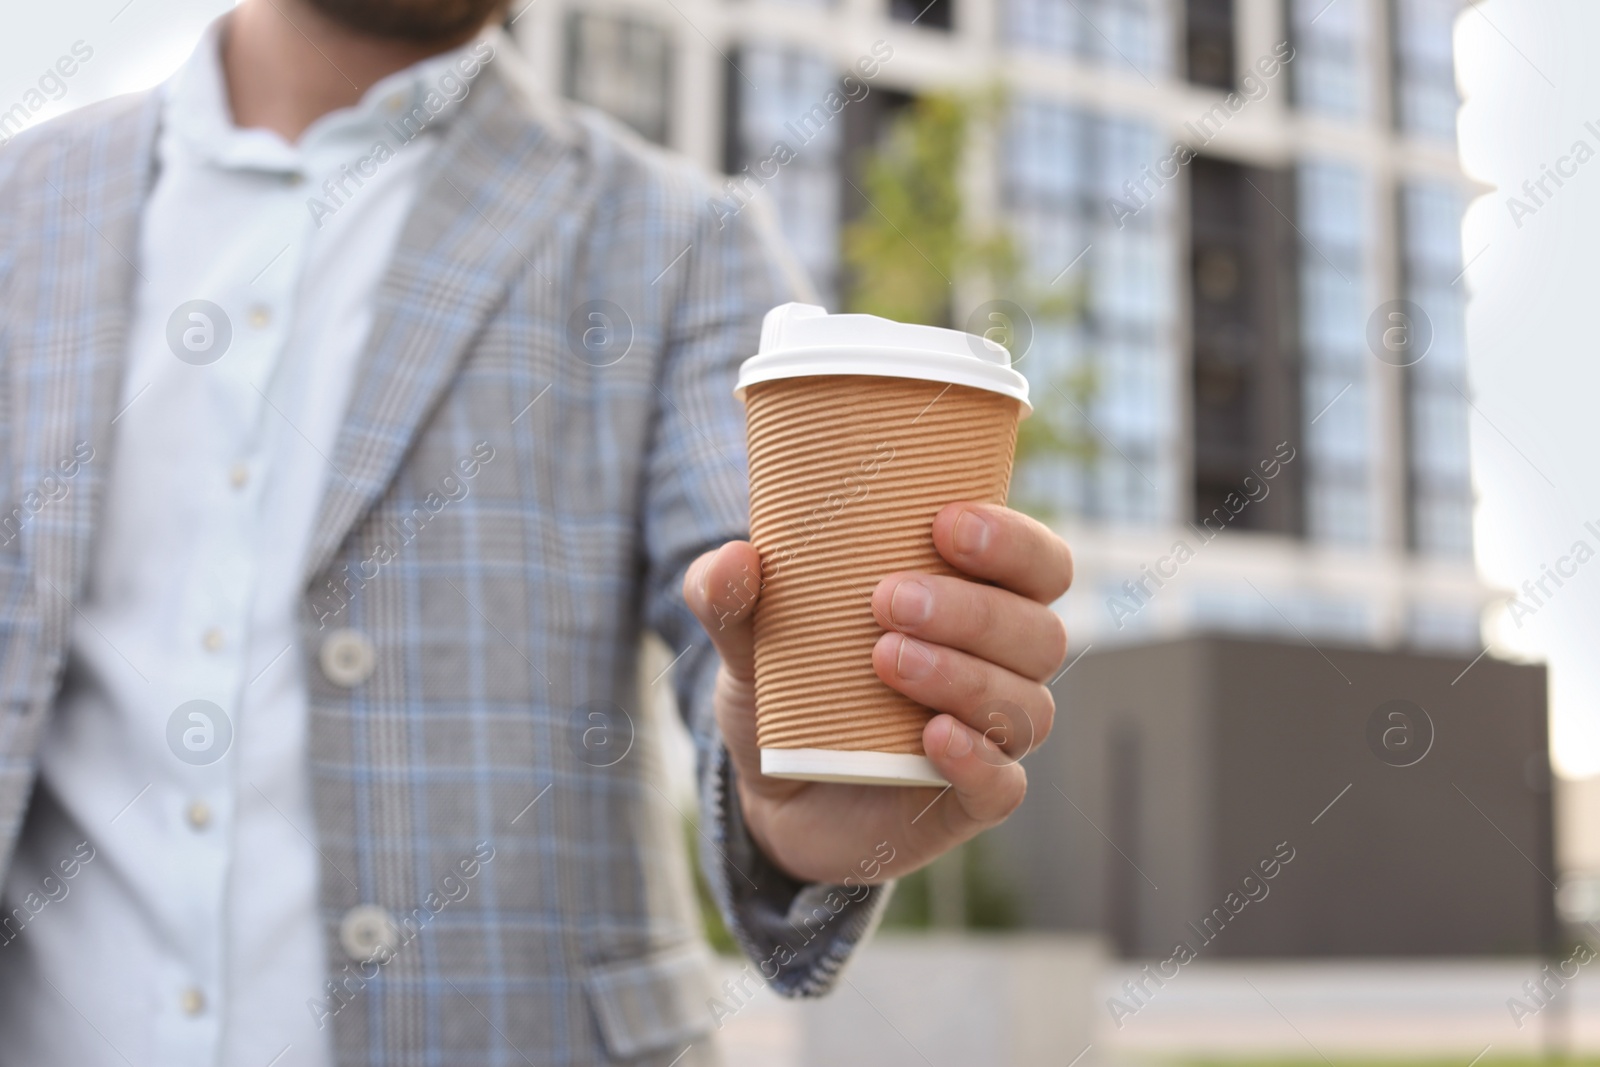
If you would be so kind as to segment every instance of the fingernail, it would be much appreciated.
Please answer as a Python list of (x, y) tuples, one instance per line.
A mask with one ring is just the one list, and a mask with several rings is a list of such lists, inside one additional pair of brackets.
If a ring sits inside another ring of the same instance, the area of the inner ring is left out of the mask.
[(930, 652), (903, 635), (899, 639), (900, 643), (896, 663), (896, 672), (903, 680), (914, 681), (925, 678), (930, 672), (932, 664)]
[(965, 555), (973, 555), (983, 552), (988, 545), (991, 535), (991, 527), (987, 520), (971, 510), (963, 510), (959, 516), (952, 531), (952, 540), (957, 551)]
[(953, 758), (964, 757), (972, 751), (973, 743), (970, 733), (957, 722), (951, 721), (945, 749), (945, 756)]
[(890, 612), (891, 620), (898, 626), (917, 626), (927, 621), (932, 611), (932, 594), (930, 589), (918, 580), (908, 579), (900, 582), (896, 587), (891, 597)]

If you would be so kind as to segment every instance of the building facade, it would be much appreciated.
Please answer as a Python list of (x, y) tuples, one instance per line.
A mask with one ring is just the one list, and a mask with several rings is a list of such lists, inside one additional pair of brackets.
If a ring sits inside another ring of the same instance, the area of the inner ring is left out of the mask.
[[(1021, 254), (1022, 274), (1004, 293), (952, 278), (951, 325), (985, 327), (996, 297), (1021, 305), (1011, 325), (1041, 418), (1081, 448), (1034, 447), (1019, 459), (1012, 499), (1062, 528), (1078, 548), (1078, 587), (1061, 605), (1080, 648), (1214, 630), (1474, 654), (1481, 615), (1492, 596), (1474, 570), (1460, 215), (1475, 190), (1456, 160), (1452, 28), (1461, 0), (581, 0), (547, 0), (513, 12), (515, 30), (554, 89), (602, 108), (765, 201), (829, 309), (843, 309), (842, 227), (873, 207), (861, 191), (860, 160), (908, 102), (927, 92), (1004, 90), (1003, 117), (979, 130), (962, 173), (972, 224), (1011, 234)], [(1075, 313), (1027, 313), (1071, 295)], [(778, 141), (793, 150), (780, 166), (769, 165)]]
[(1099, 931), (1124, 958), (1196, 958), (1533, 956), (1558, 948), (1555, 894), (1545, 872), (1555, 870), (1545, 668), (1483, 657), (1457, 686), (1469, 654), (1440, 656), (1321, 643), (1313, 649), (1291, 634), (1288, 641), (1203, 634), (1092, 653), (1053, 687), (1063, 714), (1049, 744), (1029, 757), (1030, 796), (1008, 821), (985, 835), (986, 855), (1028, 927)]

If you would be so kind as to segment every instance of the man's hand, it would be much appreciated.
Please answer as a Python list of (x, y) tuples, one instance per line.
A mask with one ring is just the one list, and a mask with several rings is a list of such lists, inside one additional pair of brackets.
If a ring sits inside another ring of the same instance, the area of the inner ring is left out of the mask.
[[(936, 711), (922, 732), (926, 755), (951, 784), (947, 797), (937, 789), (799, 782), (762, 776), (756, 734), (751, 593), (761, 560), (749, 542), (732, 542), (697, 559), (686, 574), (684, 596), (710, 636), (722, 658), (714, 707), (734, 768), (747, 827), (766, 856), (798, 880), (837, 884), (849, 875), (866, 882), (899, 878), (1000, 821), (1021, 804), (1027, 784), (1019, 759), (1048, 736), (1055, 711), (1046, 682), (1066, 658), (1065, 626), (1048, 606), (1070, 586), (1073, 566), (1069, 546), (1041, 523), (994, 504), (955, 503), (944, 508), (933, 521), (933, 542), (944, 559), (973, 580), (900, 571), (884, 577), (873, 592), (872, 609), (886, 631), (873, 650), (873, 666), (884, 683)], [(885, 840), (894, 848), (894, 861), (871, 878), (862, 878), (863, 864)]]

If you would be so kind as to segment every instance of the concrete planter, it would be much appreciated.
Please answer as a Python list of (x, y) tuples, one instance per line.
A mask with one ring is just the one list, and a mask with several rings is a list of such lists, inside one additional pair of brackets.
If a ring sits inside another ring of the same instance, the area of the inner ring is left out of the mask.
[[(887, 1064), (929, 1064), (940, 1067), (1065, 1067), (1090, 1045), (1095, 989), (1105, 961), (1099, 943), (1087, 937), (1031, 933), (999, 936), (927, 935), (878, 935), (850, 965), (835, 992), (826, 999), (804, 1005), (800, 1013), (802, 1062), (810, 1067), (883, 1067)], [(1091, 1049), (1075, 1066), (1086, 1067), (1097, 1059)]]

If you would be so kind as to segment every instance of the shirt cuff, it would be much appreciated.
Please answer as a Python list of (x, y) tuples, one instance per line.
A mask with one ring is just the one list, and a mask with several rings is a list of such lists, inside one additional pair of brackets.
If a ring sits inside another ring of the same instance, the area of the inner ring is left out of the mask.
[(867, 939), (880, 920), (893, 884), (847, 886), (800, 882), (783, 872), (760, 851), (744, 823), (733, 767), (725, 746), (718, 738), (704, 782), (703, 810), (711, 814), (711, 831), (701, 851), (702, 865), (731, 936), (773, 989), (786, 997), (819, 997), (832, 989), (851, 954)]

